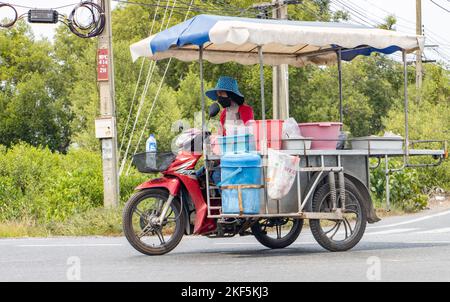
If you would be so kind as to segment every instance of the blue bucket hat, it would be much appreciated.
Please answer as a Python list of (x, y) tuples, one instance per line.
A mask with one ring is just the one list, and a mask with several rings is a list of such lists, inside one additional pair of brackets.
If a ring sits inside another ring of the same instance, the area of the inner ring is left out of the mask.
[(218, 81), (215, 88), (209, 90), (205, 93), (207, 97), (208, 97), (213, 100), (217, 100), (217, 91), (226, 91), (231, 92), (235, 94), (243, 99), (244, 97), (240, 91), (239, 91), (237, 82), (234, 78), (226, 76), (221, 76), (218, 80)]

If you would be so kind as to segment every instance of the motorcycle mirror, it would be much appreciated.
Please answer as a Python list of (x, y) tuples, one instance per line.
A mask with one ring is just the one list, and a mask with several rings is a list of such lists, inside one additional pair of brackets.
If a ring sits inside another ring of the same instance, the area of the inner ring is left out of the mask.
[(215, 116), (219, 113), (220, 109), (219, 103), (215, 102), (213, 103), (209, 106), (209, 116), (210, 118)]

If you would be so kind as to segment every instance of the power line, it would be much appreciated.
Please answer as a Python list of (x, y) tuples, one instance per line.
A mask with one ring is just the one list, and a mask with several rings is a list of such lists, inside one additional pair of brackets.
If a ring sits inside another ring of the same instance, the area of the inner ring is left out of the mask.
[[(360, 13), (362, 10), (362, 13), (366, 18), (370, 20), (369, 16), (368, 18), (365, 12), (366, 9), (358, 5), (352, 1), (348, 1), (346, 2), (352, 5), (350, 6), (356, 7)], [(385, 18), (386, 16), (381, 17), (377, 15), (372, 12), (370, 12), (371, 15), (376, 18), (382, 21), (381, 22), (382, 23), (386, 22), (385, 21)], [(379, 22), (381, 21), (376, 21), (374, 20), (375, 23), (381, 23)], [(388, 13), (388, 15), (393, 15), (389, 13)]]
[(449, 45), (450, 43), (450, 41), (434, 32), (430, 30), (426, 27), (424, 25), (424, 30), (426, 30), (426, 32), (431, 33), (431, 35), (435, 37), (436, 39), (444, 41), (448, 43)]
[[(136, 154), (142, 139), (149, 120), (153, 111), (155, 105), (158, 98), (168, 70), (170, 66), (172, 59), (173, 58), (169, 58), (168, 62), (165, 68), (165, 70), (156, 93), (153, 100), (152, 105), (145, 121), (144, 127), (143, 127), (137, 143), (133, 154)], [(128, 175), (132, 164), (131, 160), (130, 163), (127, 169), (126, 174)], [(187, 20), (190, 11), (188, 10), (186, 13), (184, 20)], [(166, 29), (167, 28), (170, 20), (171, 15), (170, 14), (169, 19)], [(191, 0), (191, 4), (192, 4), (194, 0)], [(125, 162), (126, 161), (126, 157), (124, 157)]]
[[(337, 10), (343, 10), (350, 14), (351, 17), (355, 17), (356, 18), (352, 18), (352, 21), (360, 25), (373, 27), (373, 25), (368, 21), (356, 15), (348, 9), (343, 5), (339, 3), (338, 4), (331, 0), (330, 4), (331, 4), (335, 6)], [(358, 20), (354, 19), (357, 18)], [(359, 20), (361, 21), (358, 21)]]
[(446, 8), (437, 3), (433, 0), (430, 0), (431, 2), (443, 10), (449, 13), (450, 13), (450, 10), (449, 10)]
[[(408, 19), (404, 18), (400, 16), (395, 15), (396, 18), (412, 25), (414, 25), (414, 27), (405, 25), (396, 24), (397, 26), (404, 27), (410, 29), (412, 29), (415, 33), (416, 28), (415, 27), (415, 22)], [(367, 0), (365, 0), (365, 2), (374, 7), (388, 14), (390, 14), (392, 13), (383, 8), (378, 6)], [(446, 38), (444, 38), (431, 30), (427, 28), (427, 32), (430, 33), (443, 40), (446, 41)], [(450, 43), (449, 41), (446, 42)], [(446, 0), (449, 1), (450, 1), (450, 0)]]
[[(125, 166), (127, 159), (128, 153), (130, 149), (134, 132), (138, 123), (142, 108), (147, 94), (148, 88), (150, 84), (155, 69), (156, 63), (155, 61), (151, 61), (147, 75), (145, 84), (144, 89), (141, 95), (141, 97), (136, 115), (127, 145), (119, 170), (119, 175), (121, 175)], [(166, 2), (165, 8), (162, 22), (161, 22), (159, 31), (161, 31), (164, 25), (169, 7), (170, 2)], [(176, 0), (174, 2), (171, 9), (173, 10), (176, 4)], [(167, 22), (167, 26), (169, 25), (170, 19)], [(172, 14), (168, 17), (171, 18)]]
[[(55, 10), (68, 7), (72, 7), (79, 4), (81, 2), (76, 2), (74, 3), (65, 5), (57, 7), (43, 8), (39, 8), (44, 10), (49, 9), (53, 9)], [(33, 7), (21, 5), (9, 3), (0, 2), (0, 4), (8, 4), (15, 7), (19, 8), (28, 9), (37, 9), (37, 7)]]
[[(233, 15), (237, 13), (239, 11), (231, 11), (230, 9), (210, 8), (202, 7), (193, 5), (192, 9), (182, 4), (186, 2), (179, 2), (183, 5), (174, 6), (173, 8), (175, 13), (181, 13), (176, 10), (186, 12), (186, 11), (190, 12), (205, 13), (217, 14), (218, 13), (227, 13)], [(163, 5), (159, 5), (151, 3), (145, 3), (132, 1), (118, 0), (111, 0), (120, 3), (135, 5), (145, 6), (150, 7), (164, 7)]]
[(384, 21), (380, 23), (380, 22), (374, 20), (368, 17), (367, 16), (364, 12), (364, 9), (362, 13), (359, 9), (358, 9), (351, 5), (350, 6), (350, 1), (347, 1), (347, 5), (345, 2), (341, 2), (340, 0), (335, 0), (337, 1), (348, 8), (354, 12), (358, 15), (365, 20), (368, 20), (369, 23), (374, 23), (377, 27), (381, 25)]
[[(352, 9), (351, 10), (350, 5), (347, 5), (339, 0), (331, 0), (331, 4), (338, 8), (342, 8), (346, 11), (351, 15), (359, 19), (357, 20), (353, 20), (354, 22), (359, 24), (362, 25), (366, 25), (375, 26), (375, 25), (371, 23), (372, 19), (366, 20), (363, 13), (356, 11), (358, 10)], [(434, 49), (435, 52), (439, 54), (442, 59), (446, 62), (450, 62), (447, 56), (447, 51), (443, 50), (438, 51)], [(436, 43), (437, 44), (441, 44), (440, 42), (430, 38), (429, 40)], [(395, 56), (395, 54), (391, 54), (391, 56)]]
[[(142, 60), (139, 73), (134, 92), (127, 119), (122, 136), (120, 145), (119, 150), (119, 152), (121, 152), (126, 134), (127, 129), (128, 131), (128, 126), (132, 113), (137, 94), (137, 91), (139, 86), (142, 73), (145, 62), (145, 60)], [(153, 32), (153, 29), (156, 22), (156, 18), (158, 11), (159, 7), (157, 7), (154, 13), (152, 24), (149, 33), (150, 36)], [(150, 61), (149, 68), (150, 69), (152, 65)], [(160, 0), (158, 0), (158, 5), (160, 2)]]
[[(378, 6), (367, 0), (365, 0), (365, 2), (376, 8), (377, 8), (382, 11), (388, 14), (388, 15), (392, 13)], [(415, 22), (404, 18), (399, 16), (396, 16), (396, 18), (397, 18), (411, 24), (415, 26)]]

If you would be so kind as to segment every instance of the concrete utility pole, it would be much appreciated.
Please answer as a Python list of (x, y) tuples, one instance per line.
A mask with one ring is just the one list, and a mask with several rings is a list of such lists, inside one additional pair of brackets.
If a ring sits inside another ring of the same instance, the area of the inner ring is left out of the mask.
[[(287, 119), (289, 116), (289, 83), (288, 64), (281, 64), (283, 65), (273, 66), (273, 119)], [(288, 13), (288, 1), (282, 0), (275, 0), (272, 4), (273, 6), (272, 17), (276, 19), (287, 19)]]
[(114, 72), (113, 63), (112, 35), (111, 20), (111, 5), (110, 0), (98, 0), (97, 3), (104, 7), (106, 22), (105, 27), (102, 33), (98, 38), (98, 82), (100, 101), (100, 116), (96, 121), (96, 137), (101, 140), (102, 150), (103, 180), (104, 192), (104, 206), (110, 208), (117, 207), (119, 199), (119, 186), (117, 154), (117, 142), (115, 114)]
[[(417, 93), (416, 98), (416, 102), (420, 101), (421, 97), (422, 77), (423, 73), (422, 60), (422, 53), (420, 49), (419, 48), (416, 52), (416, 87)], [(418, 35), (422, 35), (422, 13), (421, 0), (416, 0), (416, 34)]]
[[(273, 67), (273, 87), (272, 91), (273, 97), (273, 119), (285, 119), (289, 117), (289, 83), (288, 64), (284, 64)], [(282, 19), (286, 20), (288, 17), (288, 4), (298, 4), (302, 1), (284, 0), (274, 0), (270, 3), (262, 3), (254, 4), (253, 7), (263, 12), (260, 16), (263, 18), (267, 18), (267, 13), (268, 9), (272, 9), (272, 18), (277, 19)]]

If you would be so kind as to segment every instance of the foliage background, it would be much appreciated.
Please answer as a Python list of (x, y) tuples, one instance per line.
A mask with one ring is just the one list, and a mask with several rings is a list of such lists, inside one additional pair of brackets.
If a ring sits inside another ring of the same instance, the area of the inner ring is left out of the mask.
[[(81, 216), (99, 220), (112, 221), (110, 226), (104, 225), (105, 232), (109, 232), (119, 216), (97, 210), (102, 205), (102, 191), (100, 145), (94, 134), (94, 120), (98, 113), (98, 90), (96, 82), (96, 39), (79, 39), (64, 26), (59, 26), (54, 41), (36, 41), (27, 23), (19, 22), (14, 28), (0, 31), (0, 146), (0, 222), (28, 221), (32, 224), (45, 224), (48, 230), (55, 232), (55, 224), (77, 220), (79, 225), (83, 225)], [(402, 66), (382, 55), (372, 55), (343, 64), (344, 125), (352, 136), (379, 134), (389, 130), (403, 135)], [(193, 112), (200, 111), (198, 64), (172, 61), (147, 127), (143, 128), (168, 60), (158, 62), (136, 126), (137, 132), (131, 139), (131, 152), (143, 150), (145, 138), (155, 132), (160, 150), (168, 149), (174, 134), (171, 130), (172, 123), (182, 118), (193, 123)], [(142, 64), (142, 79), (136, 91), (136, 100), (132, 108), (132, 122), (135, 115), (150, 64), (142, 59), (132, 64), (128, 45), (148, 36), (155, 8), (137, 5), (122, 5), (113, 11), (113, 29), (117, 117), (119, 134), (126, 133), (120, 152), (123, 156), (132, 127), (126, 123)], [(450, 73), (439, 65), (425, 64), (422, 101), (415, 103), (414, 66), (409, 66), (408, 86), (410, 97), (410, 139), (450, 139)], [(326, 120), (338, 120), (337, 68), (308, 66), (304, 68), (289, 68), (291, 115), (299, 122)], [(406, 210), (417, 210), (426, 205), (424, 194), (435, 186), (450, 190), (450, 166), (447, 162), (438, 168), (425, 170), (407, 170), (392, 176), (392, 200), (395, 205)], [(229, 63), (218, 65), (205, 63), (206, 88), (212, 87), (220, 74), (236, 77), (248, 103), (255, 108), (256, 119), (260, 117), (259, 67)], [(305, 0), (302, 5), (288, 6), (291, 19), (330, 21), (344, 20), (349, 17), (343, 12), (332, 13), (326, 0)], [(132, 170), (130, 174), (121, 178), (122, 201), (126, 200), (135, 185), (146, 178)], [(372, 193), (379, 206), (384, 198), (384, 173), (379, 170), (372, 173)], [(222, 5), (203, 4), (214, 7), (218, 14), (230, 14), (228, 1), (220, 1)], [(247, 8), (256, 1), (236, 0), (231, 5)], [(177, 13), (172, 16), (170, 26), (181, 22), (185, 15)], [(385, 28), (392, 28), (396, 18), (387, 15)], [(265, 69), (266, 83), (272, 83), (271, 68)], [(160, 29), (163, 9), (159, 10), (155, 28)], [(266, 85), (266, 99), (271, 99), (271, 85)], [(140, 130), (144, 132), (144, 140), (137, 146)], [(271, 117), (272, 107), (268, 101), (266, 116)], [(205, 1), (195, 0), (198, 6)], [(394, 167), (401, 164), (393, 161)]]

